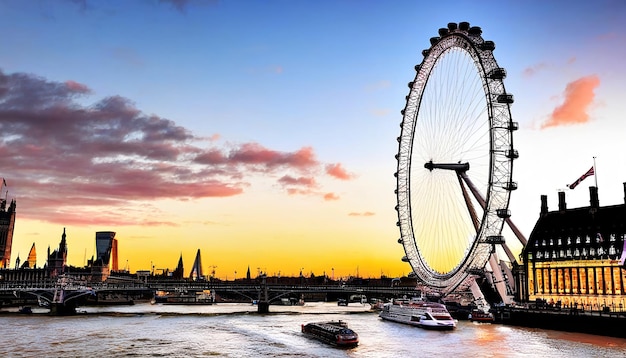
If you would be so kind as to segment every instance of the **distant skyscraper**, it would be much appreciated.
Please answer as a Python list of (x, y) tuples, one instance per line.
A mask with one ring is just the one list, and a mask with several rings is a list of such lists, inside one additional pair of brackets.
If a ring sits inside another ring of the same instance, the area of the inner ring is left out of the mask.
[(33, 243), (28, 256), (26, 263), (27, 264), (29, 268), (35, 268), (36, 266), (37, 257), (36, 256), (36, 250), (35, 243)]
[[(114, 264), (117, 268), (117, 245), (115, 237), (116, 233), (107, 231), (105, 232), (96, 232), (96, 263), (100, 266), (107, 267), (111, 268)], [(115, 251), (115, 256), (112, 255), (113, 251)]]
[(111, 270), (114, 271), (118, 271), (118, 240), (113, 238), (112, 242), (111, 255)]
[[(12, 200), (7, 210), (6, 206), (7, 202), (6, 199), (0, 199), (0, 268), (9, 268), (10, 264), (10, 259), (11, 253), (15, 219), (16, 211), (16, 201)], [(4, 188), (6, 184), (2, 184), (2, 188)]]
[(199, 280), (204, 278), (202, 270), (202, 266), (200, 253), (200, 249), (198, 249), (196, 257), (190, 273), (190, 278), (194, 280)]

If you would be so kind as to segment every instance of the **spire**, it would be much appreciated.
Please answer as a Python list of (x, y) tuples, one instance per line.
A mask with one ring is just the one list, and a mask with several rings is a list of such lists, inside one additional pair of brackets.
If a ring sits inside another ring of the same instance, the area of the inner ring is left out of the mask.
[(203, 278), (201, 259), (200, 253), (200, 249), (198, 249), (195, 260), (190, 273), (190, 278), (193, 279), (198, 280)]
[(176, 279), (182, 279), (184, 275), (184, 270), (183, 263), (182, 252), (181, 254), (178, 263), (178, 264), (173, 274), (173, 277)]
[(36, 252), (35, 243), (33, 243), (31, 248), (26, 262), (28, 263), (28, 267), (33, 268), (35, 268), (37, 259), (36, 256)]

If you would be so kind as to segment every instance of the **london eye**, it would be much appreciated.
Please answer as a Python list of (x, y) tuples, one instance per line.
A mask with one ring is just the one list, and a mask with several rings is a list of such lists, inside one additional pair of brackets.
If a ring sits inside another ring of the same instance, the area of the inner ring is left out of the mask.
[(409, 93), (406, 97), (406, 105), (402, 112), (401, 133), (398, 139), (396, 205), (400, 235), (398, 242), (404, 246), (405, 255), (403, 261), (409, 262), (419, 282), (446, 295), (468, 281), (472, 273), (484, 269), (497, 245), (505, 243), (502, 234), (503, 225), (510, 215), (509, 204), (510, 192), (518, 187), (512, 180), (513, 161), (518, 155), (513, 146), (513, 133), (517, 128), (517, 123), (512, 121), (510, 108), (514, 97), (505, 91), (504, 81), (507, 71), (498, 65), (493, 55), (495, 44), (482, 38), (482, 28), (462, 22), (448, 24), (446, 28), (439, 29), (439, 36), (430, 38), (430, 48), (422, 51), (423, 59), (415, 68), (416, 76), (409, 84)]

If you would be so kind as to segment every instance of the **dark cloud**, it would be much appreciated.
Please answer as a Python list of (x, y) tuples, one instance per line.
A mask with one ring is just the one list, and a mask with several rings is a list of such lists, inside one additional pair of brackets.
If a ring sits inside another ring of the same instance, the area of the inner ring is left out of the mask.
[(240, 195), (250, 186), (254, 175), (270, 174), (290, 194), (316, 194), (312, 189), (318, 187), (314, 176), (323, 172), (324, 165), (318, 161), (312, 148), (304, 147), (292, 152), (277, 151), (255, 143), (248, 143), (219, 147), (217, 143), (219, 136), (215, 135), (208, 140), (198, 137), (185, 128), (168, 119), (143, 113), (128, 99), (118, 96), (107, 97), (88, 106), (78, 104), (76, 99), (91, 94), (91, 90), (85, 85), (73, 81), (53, 82), (37, 76), (22, 73), (6, 74), (0, 70), (0, 161), (3, 175), (10, 183), (19, 202), (20, 216), (47, 221), (82, 224), (95, 222), (132, 223), (139, 225), (170, 225), (154, 221), (146, 222), (141, 213), (118, 215), (119, 210), (132, 201), (136, 202), (163, 199), (190, 200), (194, 199)]

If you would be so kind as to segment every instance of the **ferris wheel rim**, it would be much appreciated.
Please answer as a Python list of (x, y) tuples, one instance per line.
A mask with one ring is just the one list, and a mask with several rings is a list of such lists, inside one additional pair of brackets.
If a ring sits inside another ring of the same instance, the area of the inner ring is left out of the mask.
[[(481, 37), (482, 31), (476, 27), (469, 27), (469, 23), (460, 23), (461, 27), (450, 26), (456, 24), (450, 23), (447, 29), (440, 29), (440, 37), (431, 38), (431, 47), (423, 51), (424, 59), (416, 68), (415, 80), (409, 83), (410, 90), (405, 108), (402, 112), (401, 134), (398, 138), (399, 150), (396, 156), (398, 164), (396, 193), (397, 197), (398, 225), (401, 235), (399, 242), (403, 245), (406, 255), (403, 260), (410, 263), (416, 275), (425, 285), (451, 291), (465, 281), (472, 271), (484, 267), (492, 248), (487, 238), (500, 235), (505, 217), (501, 215), (502, 211), (508, 212), (510, 193), (512, 189), (512, 166), (516, 153), (513, 148), (512, 131), (516, 129), (511, 120), (510, 105), (512, 98), (505, 90), (503, 82), (506, 72), (498, 66), (493, 55), (494, 44), (490, 41), (486, 41)], [(487, 106), (489, 125), (489, 181), (486, 194), (484, 210), (477, 233), (468, 251), (453, 270), (443, 273), (434, 271), (424, 259), (416, 242), (413, 229), (411, 206), (411, 169), (415, 131), (415, 127), (423, 95), (432, 71), (442, 56), (453, 48), (465, 51), (473, 60), (482, 83)]]

